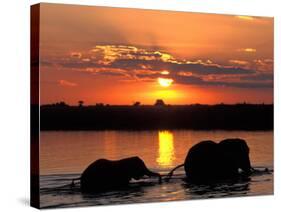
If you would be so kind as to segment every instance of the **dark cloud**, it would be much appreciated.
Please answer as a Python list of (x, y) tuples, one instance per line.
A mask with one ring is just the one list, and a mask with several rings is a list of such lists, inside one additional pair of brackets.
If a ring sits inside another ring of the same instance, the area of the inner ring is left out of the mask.
[(253, 82), (245, 81), (235, 82), (223, 81), (215, 80), (217, 81), (211, 80), (205, 80), (200, 76), (182, 76), (175, 74), (174, 74), (167, 76), (161, 75), (160, 73), (158, 74), (139, 74), (135, 75), (139, 78), (144, 79), (156, 79), (159, 77), (165, 78), (165, 77), (174, 79), (174, 83), (189, 85), (210, 86), (228, 87), (247, 88), (272, 88), (273, 86), (272, 82)]
[(103, 68), (106, 67), (102, 64), (99, 64), (95, 62), (89, 61), (76, 61), (78, 62), (72, 61), (66, 61), (64, 62), (65, 61), (59, 63), (59, 65), (63, 66), (65, 68), (74, 68), (78, 69), (93, 68)]
[(271, 74), (267, 74), (264, 73), (260, 74), (247, 76), (243, 76), (239, 78), (242, 80), (257, 81), (273, 81), (273, 74), (269, 73)]
[(132, 70), (140, 68), (143, 66), (151, 67), (148, 69), (155, 70), (168, 70), (174, 72), (186, 71), (190, 72), (194, 74), (206, 75), (213, 74), (251, 74), (255, 73), (255, 71), (237, 67), (225, 66), (214, 64), (211, 65), (202, 63), (179, 63), (172, 61), (165, 62), (160, 60), (145, 60), (133, 59), (135, 60), (129, 59), (123, 59), (119, 60), (116, 60), (110, 64), (110, 67), (115, 68), (120, 68), (128, 70)]
[(98, 74), (112, 76), (125, 76), (127, 75), (121, 72), (117, 72), (107, 71), (100, 71), (102, 72), (98, 72)]
[(244, 88), (272, 88), (273, 86), (274, 85), (270, 82), (248, 82), (244, 81), (238, 82), (231, 82), (219, 81), (215, 81), (203, 80), (202, 78), (193, 76), (181, 76), (179, 77), (174, 77), (175, 82), (182, 84), (192, 85), (211, 86), (231, 87)]

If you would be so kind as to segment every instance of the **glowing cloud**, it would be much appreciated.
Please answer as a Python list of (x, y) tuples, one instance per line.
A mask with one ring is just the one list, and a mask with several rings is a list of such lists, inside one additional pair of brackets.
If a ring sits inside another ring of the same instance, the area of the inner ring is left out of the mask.
[(165, 70), (160, 73), (163, 75), (169, 75), (169, 71)]
[(251, 53), (255, 53), (257, 50), (253, 48), (242, 48), (238, 49), (238, 51), (243, 52)]
[(254, 18), (250, 16), (235, 16), (238, 18), (243, 20), (252, 21), (254, 20)]
[(63, 80), (59, 80), (58, 83), (60, 86), (63, 86), (74, 87), (78, 85), (76, 83), (65, 80), (61, 79)]
[(232, 59), (234, 60), (229, 60), (230, 63), (240, 65), (247, 65), (250, 63), (248, 61), (238, 60)]
[(71, 57), (80, 59), (82, 56), (83, 55), (79, 52), (71, 52)]

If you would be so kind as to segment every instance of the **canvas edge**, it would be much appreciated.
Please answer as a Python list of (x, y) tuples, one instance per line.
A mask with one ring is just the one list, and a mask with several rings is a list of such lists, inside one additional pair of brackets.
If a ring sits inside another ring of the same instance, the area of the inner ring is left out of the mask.
[(36, 5), (31, 5), (30, 10), (30, 71), (30, 120), (31, 118), (30, 125), (31, 123), (30, 130), (30, 206), (40, 209), (40, 201), (39, 178), (39, 56), (40, 28), (40, 4), (34, 4)]

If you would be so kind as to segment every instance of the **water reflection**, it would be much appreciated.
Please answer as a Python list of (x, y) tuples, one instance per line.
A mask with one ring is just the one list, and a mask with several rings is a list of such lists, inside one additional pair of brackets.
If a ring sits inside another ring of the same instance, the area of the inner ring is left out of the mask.
[(89, 164), (98, 159), (102, 158), (106, 158), (114, 160), (137, 155), (144, 159), (147, 166), (153, 170), (162, 173), (170, 172), (171, 168), (183, 162), (189, 149), (200, 141), (208, 139), (218, 141), (228, 138), (235, 137), (240, 137), (245, 139), (249, 145), (252, 165), (257, 166), (267, 167), (271, 170), (273, 167), (273, 135), (272, 131), (203, 131), (181, 130), (175, 130), (171, 131), (82, 131), (78, 132), (50, 131), (40, 133), (40, 205), (45, 208), (50, 207), (60, 207), (81, 206), (148, 202), (210, 198), (214, 197), (237, 196), (245, 195), (249, 196), (256, 195), (273, 195), (273, 174), (269, 173), (260, 175), (253, 175), (251, 181), (239, 181), (234, 183), (218, 184), (214, 186), (195, 185), (191, 185), (182, 180), (185, 176), (184, 170), (178, 170), (173, 179), (168, 183), (157, 184), (157, 179), (153, 178), (147, 178), (140, 182), (133, 181), (129, 191), (115, 192), (115, 191), (89, 198), (82, 196), (78, 184), (76, 188), (64, 187), (61, 191), (53, 190), (54, 187), (69, 185), (71, 179), (79, 177), (81, 173)]
[(160, 167), (167, 167), (172, 165), (174, 160), (175, 160), (174, 140), (174, 138), (172, 132), (168, 131), (159, 131), (158, 134), (158, 140), (159, 144), (158, 151), (158, 156), (157, 160), (156, 160)]
[(206, 185), (202, 185), (186, 184), (188, 183), (182, 184), (182, 185), (187, 195), (191, 195), (191, 198), (204, 198), (223, 197), (236, 196), (247, 195), (250, 189), (249, 187), (250, 183), (249, 180), (235, 180), (233, 181), (225, 182), (214, 184)]

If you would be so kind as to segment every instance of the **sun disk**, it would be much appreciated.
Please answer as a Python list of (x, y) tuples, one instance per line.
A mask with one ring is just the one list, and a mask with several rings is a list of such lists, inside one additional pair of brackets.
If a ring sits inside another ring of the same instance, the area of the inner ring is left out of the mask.
[(173, 79), (163, 78), (158, 78), (158, 83), (163, 87), (168, 87), (173, 83)]

